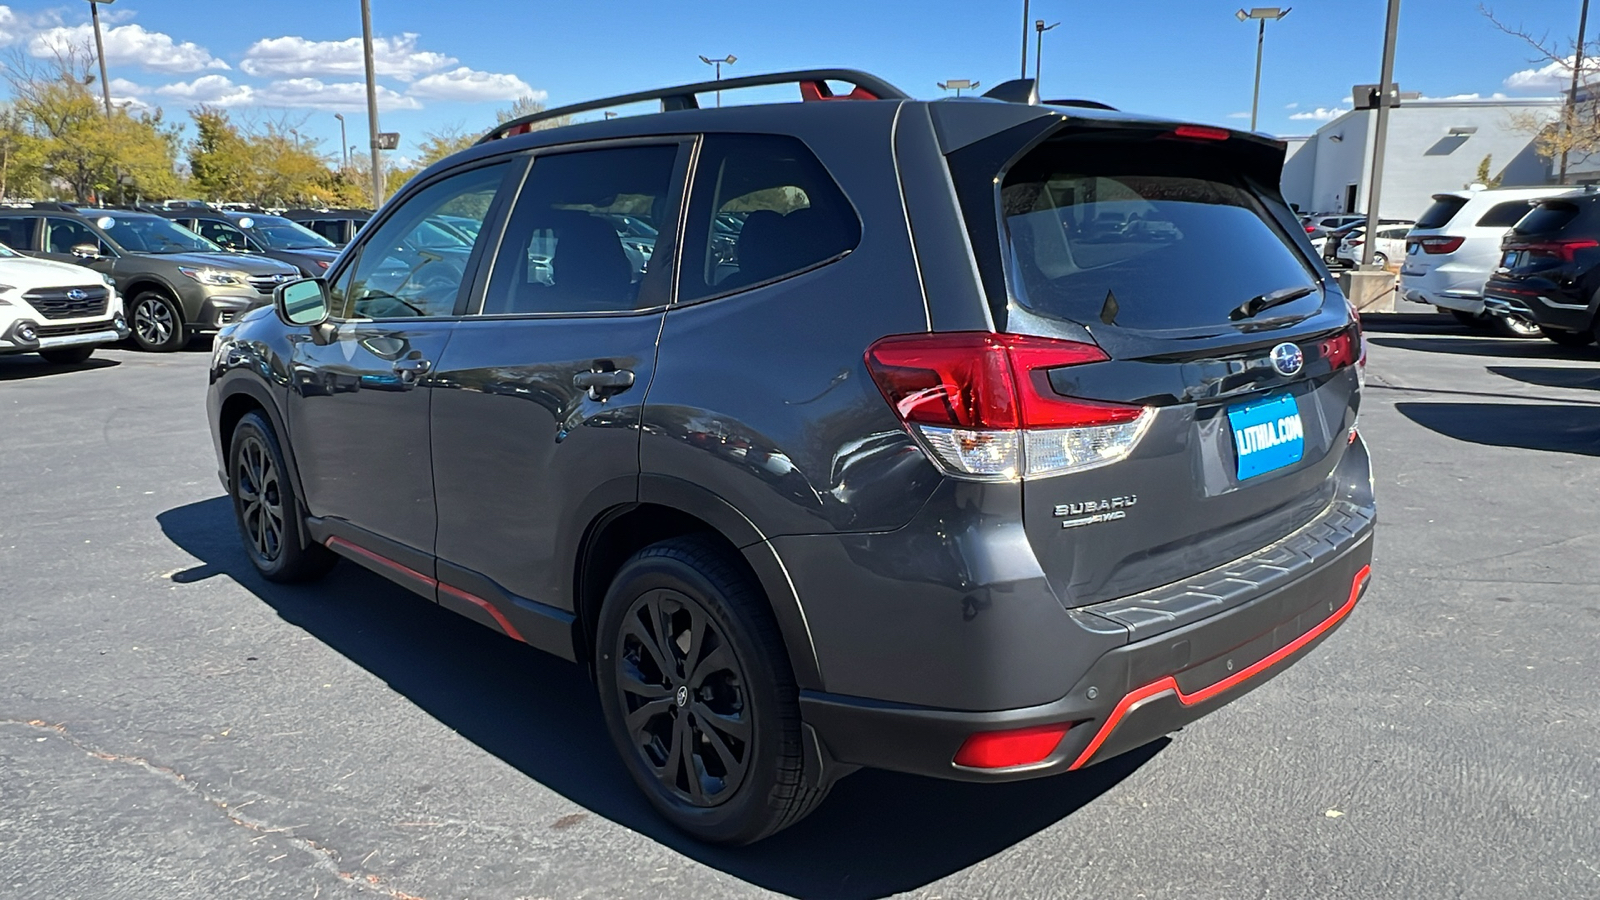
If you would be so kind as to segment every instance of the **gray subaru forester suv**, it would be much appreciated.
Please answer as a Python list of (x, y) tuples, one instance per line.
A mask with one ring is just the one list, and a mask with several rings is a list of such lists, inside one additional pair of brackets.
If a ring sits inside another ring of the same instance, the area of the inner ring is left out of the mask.
[[(1278, 192), (1284, 145), (1252, 134), (1037, 101), (1030, 82), (1007, 83), (985, 98), (920, 102), (863, 72), (824, 70), (703, 83), (585, 103), (509, 122), (417, 177), (372, 220), (324, 279), (297, 281), (217, 336), (207, 405), (217, 454), (249, 559), (271, 581), (315, 579), (343, 556), (493, 630), (589, 667), (611, 735), (632, 777), (664, 817), (702, 840), (746, 844), (808, 814), (839, 778), (862, 766), (991, 783), (1072, 772), (1156, 739), (1244, 694), (1303, 657), (1348, 617), (1367, 585), (1375, 510), (1367, 451), (1355, 427), (1365, 362), (1359, 323)], [(798, 85), (804, 103), (698, 109), (698, 95), (772, 83)], [(456, 254), (408, 249), (438, 215), (476, 222), (473, 246)], [(530, 131), (536, 120), (658, 99), (662, 113)], [(657, 233), (650, 255), (626, 254), (612, 216), (646, 221)]]

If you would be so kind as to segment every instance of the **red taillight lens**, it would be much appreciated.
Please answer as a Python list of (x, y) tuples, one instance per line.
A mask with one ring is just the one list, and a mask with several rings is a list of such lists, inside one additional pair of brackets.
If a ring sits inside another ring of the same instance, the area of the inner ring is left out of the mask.
[(1226, 141), (1230, 136), (1229, 131), (1225, 129), (1205, 126), (1191, 125), (1182, 125), (1175, 128), (1172, 133), (1175, 137), (1193, 139), (1213, 141)]
[(1570, 239), (1565, 240), (1507, 244), (1503, 248), (1507, 250), (1524, 250), (1534, 257), (1556, 259), (1568, 263), (1574, 262), (1576, 251), (1590, 249), (1600, 246), (1600, 242), (1592, 239)]
[(1464, 242), (1464, 237), (1435, 236), (1421, 238), (1417, 240), (1424, 252), (1435, 255), (1452, 253), (1459, 249)]
[(1333, 369), (1340, 369), (1356, 363), (1360, 356), (1360, 337), (1356, 328), (1352, 327), (1334, 337), (1322, 341), (1319, 348), (1322, 355)]
[(1144, 407), (1064, 397), (1051, 388), (1048, 375), (1052, 369), (1107, 360), (1105, 352), (1091, 344), (1024, 335), (983, 332), (954, 332), (890, 336), (873, 343), (864, 356), (869, 373), (897, 415), (921, 436), (941, 464), (954, 474), (994, 477), (1052, 474), (1116, 461), (1136, 443), (1148, 418)]
[(971, 768), (996, 769), (1026, 765), (1043, 761), (1054, 752), (1071, 726), (1067, 723), (1003, 731), (974, 734), (965, 741), (954, 757), (955, 765)]
[(1304, 226), (1306, 233), (1310, 234), (1316, 231), (1316, 227), (1309, 225)]

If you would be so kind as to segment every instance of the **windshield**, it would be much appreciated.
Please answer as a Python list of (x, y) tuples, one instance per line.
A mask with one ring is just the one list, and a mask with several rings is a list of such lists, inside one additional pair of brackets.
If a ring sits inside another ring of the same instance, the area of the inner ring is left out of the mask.
[[(206, 252), (220, 252), (221, 248), (209, 240), (164, 218), (118, 214), (114, 217), (109, 215), (97, 220), (116, 243), (127, 251), (158, 254), (201, 251)], [(112, 224), (104, 225), (106, 219), (113, 219)]]
[(274, 216), (261, 216), (251, 215), (252, 225), (247, 230), (268, 249), (279, 250), (322, 249), (332, 249), (335, 245), (324, 237), (305, 227), (288, 219)]
[(1250, 299), (1318, 285), (1312, 271), (1270, 219), (1258, 198), (1222, 165), (1209, 165), (1194, 156), (1186, 159), (1167, 147), (1080, 147), (1066, 142), (1042, 147), (1015, 166), (1004, 182), (1001, 195), (1018, 304), (1038, 314), (1080, 322), (1154, 331), (1212, 326), (1229, 321), (1229, 313)]

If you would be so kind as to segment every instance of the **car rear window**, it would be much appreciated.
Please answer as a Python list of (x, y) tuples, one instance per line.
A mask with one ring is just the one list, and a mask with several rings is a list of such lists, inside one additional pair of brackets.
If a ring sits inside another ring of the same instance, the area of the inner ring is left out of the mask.
[(1530, 206), (1527, 201), (1513, 201), (1497, 204), (1489, 209), (1476, 223), (1476, 227), (1496, 227), (1507, 228), (1515, 224), (1530, 211)]
[(1317, 286), (1314, 274), (1279, 229), (1270, 224), (1263, 205), (1224, 165), (1202, 163), (1198, 154), (1177, 153), (1169, 146), (1081, 145), (1065, 141), (1047, 143), (1013, 167), (1002, 185), (1001, 201), (1016, 301), (1034, 313), (1084, 323), (1096, 322), (1135, 329), (1168, 330), (1227, 323), (1229, 312), (1251, 298), (1289, 288)]
[(1562, 201), (1546, 201), (1537, 205), (1515, 224), (1514, 232), (1519, 235), (1548, 234), (1560, 231), (1578, 215), (1578, 207), (1570, 202)]
[(1436, 229), (1446, 226), (1454, 216), (1467, 202), (1466, 198), (1450, 196), (1436, 197), (1434, 202), (1416, 222), (1415, 227), (1419, 229)]

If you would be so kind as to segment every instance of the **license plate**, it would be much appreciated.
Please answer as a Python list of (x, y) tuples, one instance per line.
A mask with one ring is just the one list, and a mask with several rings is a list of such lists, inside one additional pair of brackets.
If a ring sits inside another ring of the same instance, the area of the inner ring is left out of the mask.
[(1292, 396), (1282, 395), (1230, 407), (1227, 414), (1237, 453), (1237, 474), (1241, 481), (1292, 465), (1303, 458), (1304, 446), (1303, 426), (1296, 402)]

